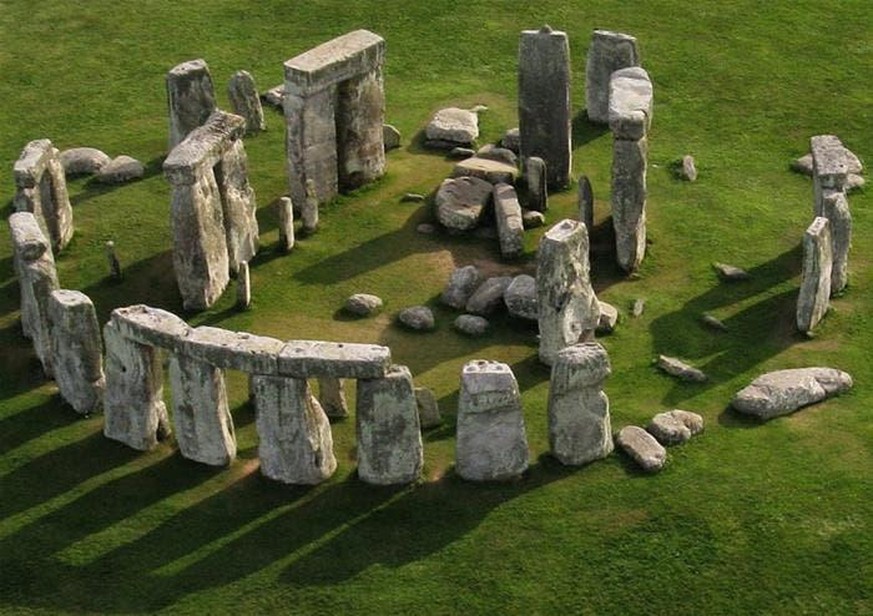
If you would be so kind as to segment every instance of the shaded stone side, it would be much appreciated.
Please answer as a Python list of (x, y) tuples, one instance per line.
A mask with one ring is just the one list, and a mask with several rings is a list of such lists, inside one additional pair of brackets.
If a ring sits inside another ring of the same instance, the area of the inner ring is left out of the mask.
[(538, 31), (528, 30), (521, 33), (518, 64), (520, 149), (522, 158), (534, 156), (544, 159), (547, 169), (548, 185), (554, 188), (562, 188), (568, 184), (572, 161), (571, 133), (570, 78), (569, 42), (566, 33), (545, 26)]
[(363, 379), (358, 382), (356, 419), (358, 475), (362, 481), (379, 485), (403, 484), (414, 481), (419, 477), (423, 462), (423, 450), (417, 405), (410, 371), (404, 366), (393, 366), (382, 379)]
[(804, 252), (800, 292), (798, 297), (796, 319), (798, 330), (808, 333), (818, 324), (829, 308), (829, 302), (833, 257), (829, 219), (817, 216), (805, 232), (803, 239), (803, 248)]
[(592, 35), (586, 61), (586, 108), (588, 119), (592, 122), (603, 124), (608, 123), (609, 84), (612, 73), (617, 70), (640, 65), (640, 56), (638, 51), (636, 38), (627, 34), (603, 30), (595, 30)]
[(340, 418), (348, 416), (348, 408), (345, 393), (345, 383), (343, 379), (326, 377), (318, 378), (319, 393), (318, 399), (326, 415), (330, 418)]
[(152, 347), (140, 344), (126, 338), (113, 321), (109, 321), (103, 329), (103, 336), (105, 347), (105, 374), (106, 386), (103, 403), (104, 413), (104, 435), (108, 438), (121, 442), (137, 450), (148, 450), (154, 447), (159, 439), (170, 433), (167, 410), (163, 400), (163, 378), (159, 351)]
[(832, 296), (841, 293), (846, 287), (848, 283), (848, 259), (852, 241), (852, 217), (845, 193), (839, 190), (825, 189), (822, 193), (822, 211), (820, 215), (828, 219), (833, 255), (830, 292)]
[(179, 64), (167, 73), (166, 82), (169, 116), (169, 144), (170, 150), (184, 140), (192, 130), (204, 124), (216, 107), (215, 96), (212, 78), (206, 62), (200, 58)]
[(22, 328), (26, 336), (31, 338), (35, 352), (40, 361), (46, 376), (53, 377), (53, 359), (49, 315), (49, 302), (51, 293), (59, 288), (55, 264), (51, 251), (46, 250), (40, 257), (32, 260), (16, 259), (16, 268), (19, 278), (21, 297)]
[(306, 96), (295, 95), (287, 91), (283, 101), (286, 126), (286, 167), (289, 183), (289, 193), (294, 203), (303, 204), (307, 196), (306, 189), (307, 179), (313, 182), (317, 199), (322, 203), (331, 201), (339, 192), (336, 122), (335, 118), (336, 110), (337, 86), (332, 86)]
[(256, 409), (256, 427), (259, 438), (258, 452), (262, 474), (271, 479), (290, 484), (314, 485), (328, 479), (335, 471), (337, 464), (333, 451), (332, 433), (327, 417), (316, 399), (312, 396), (306, 380), (258, 375), (254, 375), (250, 381)]
[(230, 271), (238, 272), (241, 263), (250, 261), (257, 253), (259, 246), (259, 230), (256, 214), (257, 207), (255, 193), (248, 180), (247, 157), (241, 138), (230, 142), (222, 154), (221, 161), (214, 169), (221, 199)]
[(338, 184), (341, 191), (352, 190), (381, 177), (385, 171), (386, 161), (384, 151), (383, 130), (385, 101), (382, 72), (380, 68), (362, 76), (350, 79), (340, 84), (337, 91), (337, 109), (336, 122), (337, 126)]
[(193, 461), (215, 466), (227, 466), (236, 456), (236, 443), (232, 418), (229, 411), (223, 371), (207, 363), (182, 355), (174, 354), (170, 356), (169, 373), (172, 392), (173, 417), (176, 430), (176, 439), (182, 456)]
[(612, 186), (612, 210), (616, 244), (616, 257), (619, 266), (627, 272), (636, 271), (645, 256), (646, 242), (647, 153), (648, 149), (647, 138), (634, 141), (615, 139), (613, 145)]
[(72, 207), (69, 198), (64, 170), (60, 160), (59, 152), (48, 139), (39, 139), (28, 143), (12, 167), (17, 191), (12, 201), (16, 211), (33, 213), (55, 252), (62, 250), (70, 241), (74, 232)]
[(34, 282), (46, 278), (50, 291), (58, 288), (54, 259), (46, 236), (41, 228), (35, 215), (30, 212), (15, 212), (8, 219), (13, 252), (13, 264), (19, 281), (21, 308), (21, 324), (23, 333), (27, 338), (41, 340), (42, 324), (39, 307), (34, 292)]

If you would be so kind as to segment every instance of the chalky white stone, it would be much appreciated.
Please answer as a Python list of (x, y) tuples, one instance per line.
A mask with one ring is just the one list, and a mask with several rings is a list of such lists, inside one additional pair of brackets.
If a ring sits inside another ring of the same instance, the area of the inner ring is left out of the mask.
[(425, 133), (427, 140), (445, 142), (468, 145), (476, 141), (479, 135), (477, 114), (469, 110), (453, 107), (438, 110), (425, 128)]
[(830, 226), (827, 218), (817, 216), (804, 233), (803, 242), (804, 255), (801, 276), (801, 287), (797, 302), (796, 321), (798, 330), (805, 333), (810, 333), (822, 319), (829, 308), (833, 255)]
[(798, 409), (848, 391), (853, 385), (853, 379), (847, 372), (827, 367), (810, 367), (804, 368), (780, 370), (764, 374), (753, 380), (751, 384), (739, 391), (732, 400), (731, 407), (742, 413), (752, 415), (764, 420), (794, 412)]
[(814, 216), (822, 216), (824, 211), (823, 194), (825, 190), (845, 191), (848, 183), (849, 166), (852, 162), (839, 138), (834, 135), (815, 135), (810, 140), (810, 148), (813, 166)]
[(263, 110), (254, 79), (248, 71), (240, 70), (233, 74), (228, 85), (228, 96), (234, 113), (246, 119), (246, 134), (254, 134), (265, 130), (265, 124)]
[(640, 67), (632, 67), (615, 71), (610, 78), (609, 86), (610, 90), (608, 114), (610, 128), (616, 139), (638, 140), (646, 136), (652, 120), (653, 104), (653, 89), (648, 73)]
[(677, 409), (655, 415), (646, 427), (647, 431), (655, 437), (662, 445), (667, 446), (684, 443), (694, 436), (702, 432), (704, 428), (704, 421), (702, 415), (684, 410)]
[(16, 188), (13, 204), (16, 211), (33, 213), (40, 227), (48, 238), (55, 254), (67, 246), (74, 233), (73, 213), (68, 194), (64, 170), (60, 160), (59, 152), (48, 139), (37, 139), (27, 144), (14, 164), (13, 171)]
[(588, 119), (593, 122), (603, 124), (608, 123), (609, 93), (610, 76), (617, 70), (640, 65), (640, 58), (635, 37), (623, 33), (604, 30), (595, 30), (592, 35), (586, 62), (586, 108)]

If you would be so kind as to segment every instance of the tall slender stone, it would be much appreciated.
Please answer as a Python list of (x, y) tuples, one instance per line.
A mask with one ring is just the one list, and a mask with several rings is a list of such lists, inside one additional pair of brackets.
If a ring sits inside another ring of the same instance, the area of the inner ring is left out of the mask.
[(609, 84), (612, 73), (617, 70), (641, 65), (636, 37), (626, 34), (604, 30), (595, 30), (592, 35), (586, 62), (586, 103), (588, 119), (592, 122), (603, 124), (608, 123)]
[(86, 295), (78, 291), (58, 290), (51, 293), (48, 308), (53, 356), (52, 363), (55, 380), (62, 396), (78, 413), (89, 414), (101, 405), (105, 384), (103, 365), (102, 341), (93, 303)]
[(607, 456), (613, 449), (608, 398), (602, 390), (604, 382), (611, 372), (609, 358), (604, 348), (598, 343), (582, 343), (565, 348), (558, 353), (551, 373), (548, 409), (549, 441), (551, 452), (563, 465), (582, 465)]
[(250, 261), (257, 253), (259, 246), (259, 230), (256, 214), (257, 207), (255, 193), (248, 180), (247, 156), (242, 139), (228, 136), (228, 141), (221, 155), (220, 162), (213, 168), (215, 173), (221, 199), (230, 271), (237, 272), (241, 263)]
[(16, 211), (33, 213), (50, 242), (55, 253), (61, 251), (71, 240), (74, 230), (72, 209), (67, 190), (65, 175), (58, 151), (47, 138), (28, 142), (13, 168), (16, 187), (16, 193), (12, 202)]
[(256, 426), (259, 438), (258, 452), (262, 474), (272, 479), (291, 484), (313, 485), (328, 479), (335, 471), (337, 464), (333, 450), (332, 434), (327, 417), (318, 402), (311, 393), (306, 380), (262, 375), (254, 375), (250, 381), (256, 409)]
[(169, 111), (169, 146), (171, 150), (181, 142), (194, 129), (205, 123), (216, 107), (215, 94), (211, 75), (205, 60), (195, 59), (177, 65), (168, 72), (166, 78), (167, 95)]
[(290, 251), (293, 247), (295, 243), (294, 222), (294, 215), (293, 206), (290, 198), (286, 197), (282, 197), (279, 201), (279, 244), (281, 249), (285, 251)]
[(504, 363), (482, 360), (476, 360), (466, 363), (462, 370), (457, 422), (456, 451), (456, 471), (462, 478), (471, 481), (507, 480), (518, 476), (528, 469), (529, 453), (520, 395), (515, 377), (510, 367)]
[(345, 393), (345, 384), (342, 379), (329, 377), (323, 377), (318, 379), (319, 391), (318, 399), (328, 418), (342, 418), (348, 416), (348, 408)]
[(358, 383), (356, 417), (358, 476), (364, 482), (380, 485), (404, 484), (414, 481), (419, 477), (423, 463), (423, 450), (418, 412), (411, 375), (407, 367), (393, 365), (384, 377), (376, 379), (361, 379)]
[(847, 198), (843, 191), (830, 189), (824, 189), (822, 196), (822, 216), (828, 219), (833, 255), (833, 261), (830, 292), (832, 296), (841, 293), (846, 287), (848, 283), (848, 258), (852, 240), (852, 218)]
[(123, 276), (119, 260), (116, 251), (114, 242), (111, 240), (107, 240), (104, 245), (104, 250), (109, 268), (111, 278), (115, 280), (121, 280)]
[(833, 257), (828, 218), (816, 217), (804, 233), (803, 246), (804, 252), (800, 292), (798, 297), (796, 318), (798, 330), (805, 333), (810, 333), (828, 311), (829, 303)]
[(566, 33), (552, 30), (548, 25), (538, 30), (526, 30), (521, 33), (518, 70), (519, 88), (519, 111), (520, 147), (522, 159), (534, 156), (542, 158), (546, 163), (549, 187), (561, 189), (568, 184), (572, 161), (570, 87), (570, 64), (568, 39)]
[(311, 180), (306, 180), (306, 196), (301, 208), (302, 230), (304, 234), (311, 234), (317, 231), (319, 219), (319, 201), (317, 196), (315, 183)]
[(533, 156), (524, 159), (524, 171), (528, 192), (528, 209), (543, 212), (548, 210), (547, 166), (544, 160), (539, 157)]
[(600, 320), (600, 306), (590, 282), (589, 267), (589, 246), (587, 230), (582, 222), (565, 219), (548, 230), (541, 240), (538, 252), (538, 262), (536, 280), (539, 311), (539, 330), (540, 334), (539, 353), (540, 360), (550, 366), (559, 350), (591, 337)]
[(263, 111), (257, 88), (253, 77), (248, 71), (240, 70), (233, 74), (228, 85), (228, 96), (234, 113), (246, 119), (246, 134), (255, 134), (265, 130), (265, 124)]

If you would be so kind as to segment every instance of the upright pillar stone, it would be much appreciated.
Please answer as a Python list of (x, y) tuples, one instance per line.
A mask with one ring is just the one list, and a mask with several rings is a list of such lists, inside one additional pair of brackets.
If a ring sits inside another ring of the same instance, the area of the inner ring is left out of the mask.
[(535, 156), (545, 160), (549, 187), (561, 189), (567, 185), (572, 164), (569, 43), (566, 33), (552, 30), (548, 25), (538, 30), (522, 31), (519, 49), (519, 108), (520, 150), (522, 158)]
[(245, 310), (251, 306), (251, 279), (249, 266), (247, 262), (241, 262), (237, 276), (237, 308)]
[(539, 358), (544, 364), (551, 365), (561, 349), (593, 336), (600, 319), (600, 306), (590, 282), (588, 231), (582, 222), (565, 219), (549, 229), (540, 241), (536, 280), (539, 311)]
[(389, 485), (409, 483), (418, 479), (423, 463), (423, 450), (417, 405), (413, 387), (412, 377), (407, 367), (394, 365), (390, 367), (384, 377), (358, 380), (356, 417), (358, 476), (364, 482), (379, 485)]
[(457, 423), (456, 450), (456, 472), (464, 479), (471, 481), (486, 481), (511, 479), (520, 475), (529, 467), (529, 453), (520, 395), (515, 377), (510, 367), (504, 363), (482, 360), (474, 360), (464, 365), (462, 371)]
[(327, 417), (318, 402), (311, 393), (306, 380), (264, 375), (254, 375), (250, 381), (256, 409), (256, 426), (259, 438), (258, 451), (262, 474), (269, 478), (289, 484), (314, 485), (328, 479), (335, 471), (337, 464), (333, 450), (332, 434)]
[(216, 109), (215, 94), (211, 75), (205, 60), (197, 59), (179, 64), (170, 70), (166, 77), (166, 82), (169, 112), (169, 146), (171, 150), (181, 143), (192, 130), (202, 125)]
[(817, 216), (805, 232), (803, 240), (804, 257), (801, 278), (801, 286), (797, 304), (797, 313), (796, 318), (798, 330), (805, 333), (810, 333), (828, 311), (833, 258), (830, 232), (828, 219)]
[(612, 210), (616, 241), (616, 255), (619, 266), (627, 272), (634, 272), (644, 259), (646, 244), (646, 206), (647, 188), (646, 181), (648, 145), (646, 136), (651, 122), (653, 93), (648, 74), (640, 67), (617, 70), (610, 81), (609, 122), (614, 136), (612, 176)]
[(604, 30), (595, 30), (592, 35), (586, 62), (586, 103), (588, 119), (592, 122), (603, 124), (608, 123), (609, 86), (612, 73), (620, 69), (641, 66), (636, 37), (626, 34)]
[(609, 455), (613, 449), (608, 397), (602, 390), (604, 381), (611, 373), (609, 358), (604, 348), (598, 343), (591, 342), (573, 345), (562, 350), (557, 354), (551, 373), (548, 409), (549, 441), (552, 454), (564, 465), (583, 465)]
[(544, 160), (539, 157), (534, 156), (524, 159), (524, 173), (528, 191), (528, 209), (543, 212), (548, 210), (547, 166)]
[(256, 217), (256, 200), (254, 191), (248, 180), (247, 155), (241, 138), (229, 138), (229, 142), (221, 155), (220, 163), (214, 167), (221, 198), (230, 271), (237, 272), (241, 263), (250, 261), (256, 254), (259, 248), (259, 229)]
[(248, 71), (240, 70), (233, 74), (228, 85), (228, 96), (234, 113), (246, 119), (246, 134), (255, 134), (265, 130), (264, 116), (259, 94), (253, 77)]
[(16, 211), (33, 213), (50, 242), (53, 250), (58, 253), (70, 242), (74, 231), (72, 209), (67, 190), (65, 175), (58, 151), (47, 138), (28, 142), (13, 168), (16, 187), (16, 192), (13, 201)]
[(293, 205), (290, 198), (286, 197), (282, 197), (279, 201), (279, 244), (281, 249), (287, 252), (291, 250), (295, 243), (294, 220), (294, 214)]
[(291, 199), (296, 203), (304, 203), (307, 179), (314, 183), (316, 196), (320, 204), (330, 200), (341, 190), (351, 189), (384, 175), (385, 161), (382, 126), (384, 122), (384, 100), (382, 70), (385, 48), (384, 38), (365, 30), (358, 30), (331, 40), (285, 62), (285, 85), (284, 110), (286, 125), (286, 161)]
[(343, 418), (348, 416), (348, 408), (345, 393), (345, 384), (343, 379), (328, 377), (323, 377), (318, 379), (319, 391), (318, 399), (328, 418)]
[(845, 289), (848, 283), (848, 259), (852, 238), (852, 218), (845, 192), (837, 190), (825, 189), (822, 196), (823, 210), (821, 215), (828, 219), (833, 255), (833, 261), (830, 292), (832, 296), (839, 294)]
[(62, 396), (78, 413), (89, 414), (101, 405), (105, 385), (103, 365), (102, 340), (94, 306), (89, 297), (79, 291), (67, 290), (58, 290), (51, 293), (48, 308), (53, 356), (54, 377)]
[(121, 442), (135, 449), (144, 451), (153, 448), (159, 439), (170, 433), (167, 410), (163, 400), (163, 379), (159, 349), (132, 341), (122, 334), (117, 323), (110, 319), (103, 329), (105, 352), (105, 372), (106, 386), (103, 403), (104, 413), (104, 435), (108, 438)]
[(176, 439), (181, 455), (190, 460), (213, 466), (227, 466), (236, 456), (236, 445), (232, 417), (229, 411), (223, 370), (205, 362), (180, 354), (173, 353), (170, 358), (169, 371), (172, 392), (173, 414), (176, 431)]

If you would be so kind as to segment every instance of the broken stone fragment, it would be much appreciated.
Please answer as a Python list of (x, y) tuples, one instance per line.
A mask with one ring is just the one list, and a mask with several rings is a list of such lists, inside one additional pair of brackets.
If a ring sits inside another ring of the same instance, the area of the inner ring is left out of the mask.
[(456, 318), (453, 325), (456, 330), (464, 334), (473, 337), (483, 336), (487, 331), (490, 323), (484, 318), (480, 316), (468, 314), (463, 314)]
[(401, 143), (401, 134), (397, 128), (390, 124), (383, 124), (383, 146), (386, 151), (400, 147)]
[(638, 426), (626, 426), (620, 431), (615, 440), (616, 444), (622, 448), (645, 472), (654, 473), (660, 471), (666, 462), (667, 453), (665, 448), (650, 434)]
[(523, 210), (522, 217), (523, 225), (525, 229), (539, 228), (545, 225), (545, 217), (542, 212), (530, 210)]
[(431, 140), (437, 140), (459, 144), (471, 144), (478, 138), (479, 134), (477, 114), (469, 110), (451, 107), (437, 111), (425, 129), (426, 139)]
[(765, 420), (792, 413), (798, 409), (821, 401), (848, 391), (853, 385), (853, 378), (847, 373), (833, 368), (821, 367), (804, 368), (781, 370), (764, 374), (753, 380), (751, 384), (739, 391), (734, 397), (731, 403), (732, 407), (738, 411)]
[(701, 415), (687, 411), (677, 409), (655, 415), (646, 427), (647, 431), (655, 437), (662, 445), (667, 446), (685, 443), (692, 437), (702, 432), (704, 428), (704, 421)]
[(517, 155), (512, 150), (505, 148), (496, 146), (492, 144), (486, 144), (477, 150), (475, 154), (477, 157), (494, 160), (500, 162), (516, 167), (518, 163)]
[(284, 83), (273, 87), (265, 91), (260, 95), (263, 102), (271, 106), (279, 108), (281, 110), (283, 106), (284, 94)]
[(85, 175), (92, 175), (97, 173), (106, 165), (111, 161), (110, 157), (102, 151), (96, 148), (90, 147), (77, 147), (62, 151), (60, 154), (60, 161), (65, 173), (68, 176)]
[(503, 299), (508, 311), (511, 316), (531, 321), (537, 321), (538, 317), (538, 310), (537, 289), (536, 280), (531, 275), (521, 274), (512, 279), (504, 294)]
[(727, 326), (720, 320), (714, 316), (709, 314), (703, 314), (701, 317), (701, 322), (709, 328), (714, 330), (723, 331), (727, 331)]
[(735, 266), (723, 263), (714, 263), (713, 267), (721, 280), (726, 281), (737, 281), (750, 279), (752, 277), (744, 270)]
[(435, 427), (442, 423), (442, 419), (437, 400), (432, 390), (422, 387), (415, 387), (414, 392), (419, 416), (419, 420), (421, 429), (427, 429)]
[(266, 129), (263, 111), (254, 78), (248, 71), (240, 70), (232, 75), (228, 85), (228, 96), (234, 113), (244, 118), (246, 122), (246, 133), (251, 135), (262, 131)]
[(441, 295), (441, 302), (455, 309), (464, 309), (469, 299), (481, 283), (482, 279), (478, 269), (473, 265), (468, 265), (463, 267), (457, 268), (452, 272), (445, 288)]
[(700, 370), (676, 358), (663, 355), (659, 355), (656, 363), (657, 367), (666, 373), (677, 378), (682, 381), (703, 383), (708, 380), (707, 375)]
[(501, 139), (500, 144), (502, 147), (507, 149), (518, 155), (520, 150), (520, 132), (518, 127), (507, 130)]
[(528, 208), (535, 211), (544, 212), (548, 210), (547, 166), (544, 160), (539, 157), (532, 156), (525, 159), (524, 164), (525, 180), (527, 185), (528, 197)]
[(497, 226), (501, 255), (505, 258), (510, 259), (519, 257), (524, 252), (524, 227), (522, 219), (522, 212), (515, 189), (509, 184), (496, 184), (493, 191), (494, 211)]
[(503, 298), (505, 292), (512, 281), (512, 277), (505, 276), (487, 278), (482, 284), (478, 286), (467, 302), (465, 308), (467, 312), (475, 315), (488, 316), (494, 313), (504, 305)]
[(612, 305), (603, 301), (599, 301), (600, 313), (600, 319), (596, 331), (597, 334), (602, 335), (610, 333), (613, 331), (618, 321), (619, 316), (618, 309)]
[(473, 177), (481, 179), (493, 184), (503, 183), (508, 184), (514, 184), (519, 174), (517, 167), (498, 160), (495, 160), (473, 156), (457, 163), (452, 172), (452, 177), (456, 178), (463, 177)]
[(379, 311), (383, 305), (383, 300), (375, 295), (364, 293), (356, 293), (349, 297), (346, 301), (344, 306), (346, 311), (356, 316), (369, 316)]
[(680, 179), (690, 182), (696, 181), (698, 174), (693, 156), (689, 155), (685, 155), (681, 162), (680, 175)]

